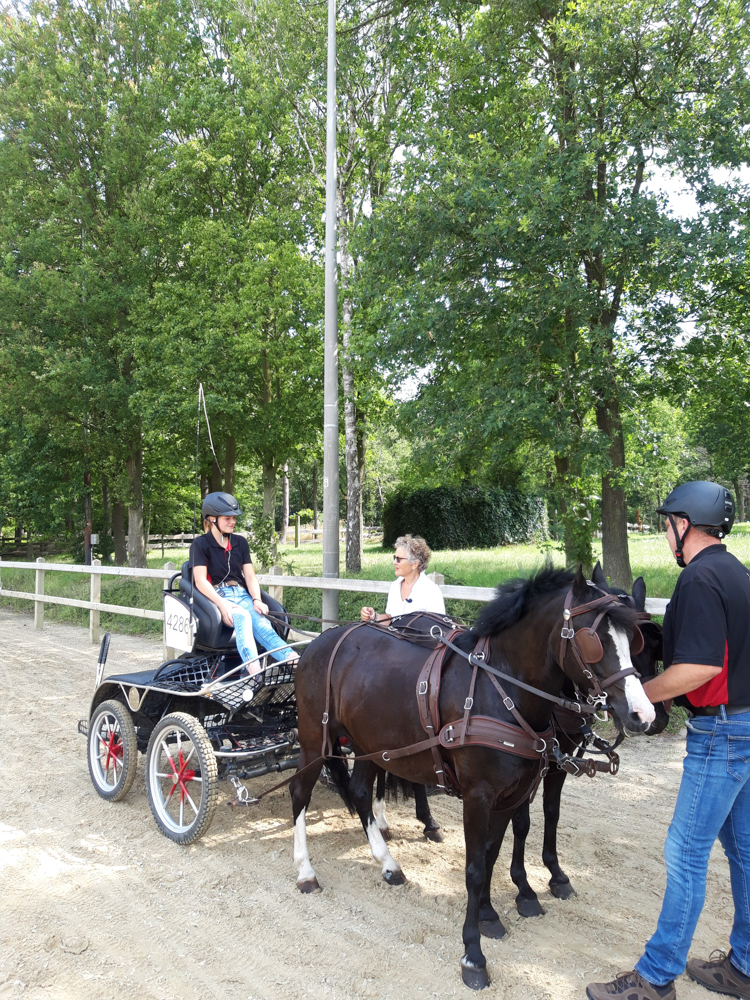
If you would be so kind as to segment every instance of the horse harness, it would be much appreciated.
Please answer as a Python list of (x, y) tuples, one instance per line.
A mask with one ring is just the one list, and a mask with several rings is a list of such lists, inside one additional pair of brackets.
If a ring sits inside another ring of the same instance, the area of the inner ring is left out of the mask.
[[(595, 630), (611, 607), (619, 603), (615, 595), (607, 594), (583, 605), (572, 607), (572, 587), (565, 597), (558, 663), (562, 664), (569, 645), (589, 687), (585, 704), (550, 695), (489, 665), (489, 637), (482, 637), (470, 654), (455, 645), (454, 640), (466, 630), (453, 626), (446, 635), (438, 624), (433, 626), (429, 637), (439, 642), (422, 667), (417, 681), (416, 694), (420, 721), (428, 738), (405, 747), (355, 756), (354, 760), (383, 762), (431, 750), (437, 786), (445, 793), (461, 796), (458, 778), (443, 757), (441, 750), (468, 746), (485, 746), (539, 762), (538, 772), (528, 790), (512, 808), (533, 797), (552, 760), (558, 767), (575, 776), (586, 774), (592, 777), (598, 772), (618, 773), (619, 757), (614, 751), (623, 737), (610, 745), (594, 734), (584, 718), (606, 704), (606, 690), (619, 679), (638, 673), (634, 667), (627, 667), (601, 681), (589, 667), (603, 658), (603, 647)], [(462, 718), (441, 725), (439, 702), (442, 673), (449, 651), (457, 653), (469, 661), (473, 669)], [(544, 732), (536, 732), (523, 717), (499, 681), (498, 676), (557, 704), (551, 725)], [(517, 725), (491, 717), (472, 714), (476, 681), (480, 667), (486, 673)], [(332, 670), (337, 653), (348, 636), (356, 629), (370, 624), (357, 623), (346, 629), (335, 645), (328, 662), (321, 757), (328, 758), (334, 755), (329, 722)], [(583, 737), (574, 756), (561, 751), (559, 735), (574, 733)], [(576, 630), (569, 624), (574, 617), (593, 610), (599, 611), (592, 626)], [(412, 634), (391, 625), (388, 630), (398, 638), (413, 642), (428, 639), (424, 633)], [(630, 649), (636, 655), (643, 647), (643, 635), (637, 628)], [(607, 763), (583, 757), (593, 746), (593, 752), (607, 755)]]

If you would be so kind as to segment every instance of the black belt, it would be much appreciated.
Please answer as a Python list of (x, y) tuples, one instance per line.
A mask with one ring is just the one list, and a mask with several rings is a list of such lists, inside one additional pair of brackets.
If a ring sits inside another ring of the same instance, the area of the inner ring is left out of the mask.
[(696, 707), (691, 705), (689, 710), (692, 712), (693, 716), (720, 716), (723, 708), (728, 716), (733, 715), (746, 713), (750, 714), (750, 705), (716, 706), (708, 706)]

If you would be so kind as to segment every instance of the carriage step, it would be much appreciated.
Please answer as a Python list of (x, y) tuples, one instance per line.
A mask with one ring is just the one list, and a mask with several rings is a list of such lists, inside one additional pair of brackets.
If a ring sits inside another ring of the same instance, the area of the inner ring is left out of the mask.
[(84, 719), (80, 719), (78, 723), (77, 728), (78, 733), (88, 737), (89, 727), (88, 720)]

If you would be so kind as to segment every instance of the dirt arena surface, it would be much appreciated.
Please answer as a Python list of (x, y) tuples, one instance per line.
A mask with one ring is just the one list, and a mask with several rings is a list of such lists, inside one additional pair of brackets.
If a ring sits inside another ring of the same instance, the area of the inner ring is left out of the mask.
[[(221, 804), (206, 838), (182, 849), (158, 833), (146, 800), (141, 756), (135, 785), (125, 802), (110, 805), (95, 794), (87, 770), (84, 738), (76, 733), (77, 720), (88, 713), (97, 653), (83, 628), (51, 624), (36, 632), (31, 618), (0, 610), (0, 892), (0, 997), (36, 1000), (109, 1000), (132, 996), (150, 1000), (299, 1000), (303, 998), (401, 998), (473, 996), (460, 980), (461, 932), (465, 900), (460, 802), (437, 796), (429, 801), (447, 836), (442, 846), (425, 841), (409, 805), (390, 806), (391, 850), (409, 879), (406, 886), (390, 889), (382, 880), (357, 820), (350, 817), (334, 794), (318, 785), (307, 817), (310, 853), (323, 893), (304, 897), (295, 888), (290, 799), (283, 789), (251, 809), (232, 811), (223, 804), (232, 797), (232, 786), (221, 783)], [(508, 871), (510, 844), (506, 841), (495, 871), (493, 900), (510, 933), (502, 941), (482, 940), (493, 984), (481, 996), (523, 1000), (570, 1000), (584, 996), (585, 984), (631, 968), (655, 924), (665, 880), (662, 849), (680, 776), (684, 737), (635, 738), (622, 748), (622, 769), (618, 777), (568, 779), (563, 796), (559, 857), (579, 895), (566, 903), (550, 896), (541, 859), (541, 801), (534, 802), (528, 854), (529, 877), (547, 911), (544, 917), (524, 920), (516, 914)], [(707, 901), (691, 953), (706, 957), (713, 948), (726, 945), (732, 914), (727, 863), (718, 846), (710, 862)], [(145, 668), (161, 661), (161, 647), (151, 639), (114, 635), (106, 672)], [(709, 994), (683, 976), (677, 984), (679, 997), (705, 1000)], [(270, 776), (252, 787), (270, 787)]]

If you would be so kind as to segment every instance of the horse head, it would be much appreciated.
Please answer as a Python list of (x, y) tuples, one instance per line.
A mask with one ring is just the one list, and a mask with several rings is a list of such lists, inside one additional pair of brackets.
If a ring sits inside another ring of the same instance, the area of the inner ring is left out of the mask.
[(550, 651), (560, 667), (588, 703), (612, 712), (619, 732), (644, 733), (655, 720), (655, 712), (642, 687), (632, 660), (645, 650), (645, 639), (639, 627), (641, 623), (636, 610), (613, 594), (605, 593), (587, 581), (580, 565), (565, 599), (559, 634), (553, 629), (550, 639)]
[[(631, 594), (620, 588), (610, 587), (598, 560), (592, 571), (592, 582), (600, 589), (617, 596), (625, 603), (630, 604), (639, 616), (639, 627), (644, 637), (644, 646), (640, 653), (632, 655), (631, 659), (642, 680), (648, 680), (656, 676), (659, 671), (659, 663), (663, 658), (663, 636), (661, 626), (646, 615), (646, 598), (647, 594), (645, 582), (641, 575), (633, 583)], [(669, 721), (669, 714), (662, 702), (654, 704), (655, 720), (645, 732), (646, 736), (657, 735), (664, 731)]]

